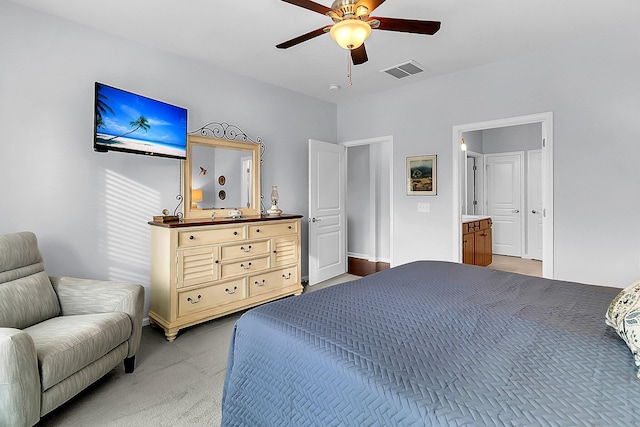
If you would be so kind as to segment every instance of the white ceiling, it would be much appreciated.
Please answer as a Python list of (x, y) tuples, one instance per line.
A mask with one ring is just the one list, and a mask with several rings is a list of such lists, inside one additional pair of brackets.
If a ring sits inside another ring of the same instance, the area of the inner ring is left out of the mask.
[[(432, 77), (502, 60), (621, 26), (637, 24), (640, 18), (640, 0), (388, 0), (374, 11), (375, 16), (442, 21), (441, 30), (433, 36), (416, 35), (374, 30), (366, 43), (369, 62), (353, 68), (353, 85), (349, 86), (346, 78), (348, 53), (342, 49), (326, 34), (286, 50), (275, 49), (276, 44), (331, 23), (329, 17), (277, 0), (108, 0), (10, 0), (17, 3), (147, 45), (204, 61), (240, 74), (333, 102), (348, 98), (391, 89)], [(399, 80), (378, 71), (408, 60), (414, 60), (426, 68), (425, 72)], [(340, 85), (340, 91), (330, 91), (328, 87), (333, 83)], [(319, 0), (322, 5), (331, 6), (332, 0)]]

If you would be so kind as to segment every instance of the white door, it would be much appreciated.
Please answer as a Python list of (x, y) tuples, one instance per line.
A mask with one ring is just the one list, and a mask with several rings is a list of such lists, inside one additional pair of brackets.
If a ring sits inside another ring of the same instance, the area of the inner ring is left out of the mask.
[(542, 181), (541, 177), (542, 171), (542, 150), (528, 150), (527, 195), (527, 257), (533, 259), (542, 260), (542, 232), (543, 228), (542, 211)]
[(509, 153), (507, 154), (492, 154), (486, 155), (487, 189), (487, 213), (492, 219), (493, 254), (504, 255), (522, 257), (522, 187), (523, 183), (522, 170), (522, 153)]
[(309, 140), (309, 284), (313, 285), (346, 272), (347, 268), (346, 237), (346, 148), (340, 145), (313, 140)]

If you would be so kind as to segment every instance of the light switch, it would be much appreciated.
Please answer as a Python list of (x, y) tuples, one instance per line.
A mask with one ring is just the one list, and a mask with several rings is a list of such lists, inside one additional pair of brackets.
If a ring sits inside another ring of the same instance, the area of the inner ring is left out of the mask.
[(425, 213), (429, 213), (430, 211), (430, 204), (428, 203), (419, 203), (418, 202), (417, 207), (418, 212)]

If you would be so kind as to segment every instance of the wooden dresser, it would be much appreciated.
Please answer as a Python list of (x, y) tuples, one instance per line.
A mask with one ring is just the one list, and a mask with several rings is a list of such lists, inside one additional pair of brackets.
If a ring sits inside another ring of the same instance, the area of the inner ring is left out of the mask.
[(463, 263), (482, 266), (489, 266), (492, 262), (492, 222), (491, 218), (487, 217), (482, 219), (467, 221), (462, 223), (463, 256)]
[(283, 215), (279, 217), (256, 217), (232, 220), (188, 220), (165, 223), (148, 222), (151, 226), (151, 295), (149, 320), (163, 328), (167, 339), (172, 342), (180, 329), (219, 317), (289, 295), (302, 294), (300, 258), (301, 215)]

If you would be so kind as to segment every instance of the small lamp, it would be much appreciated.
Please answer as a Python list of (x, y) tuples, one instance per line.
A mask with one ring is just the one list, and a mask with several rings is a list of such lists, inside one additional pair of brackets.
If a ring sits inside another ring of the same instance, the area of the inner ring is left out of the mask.
[(203, 194), (201, 189), (191, 190), (191, 207), (192, 209), (196, 209), (198, 208), (197, 204), (198, 202), (202, 202), (203, 198)]
[(272, 204), (271, 208), (267, 210), (268, 215), (273, 216), (279, 216), (282, 214), (282, 210), (279, 209), (277, 205), (279, 197), (277, 189), (277, 186), (272, 186), (271, 199)]
[(461, 140), (461, 145), (460, 147), (461, 151), (467, 151), (467, 147), (465, 143), (463, 137)]

